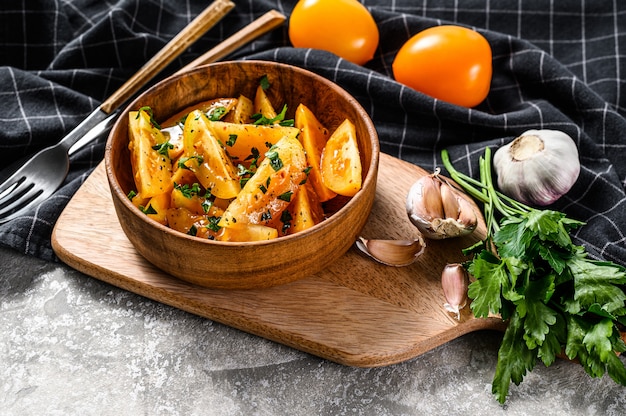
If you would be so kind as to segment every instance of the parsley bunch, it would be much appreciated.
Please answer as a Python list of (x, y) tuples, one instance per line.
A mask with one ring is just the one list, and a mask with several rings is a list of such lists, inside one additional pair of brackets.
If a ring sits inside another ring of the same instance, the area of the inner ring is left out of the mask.
[(626, 345), (620, 336), (619, 328), (626, 324), (626, 268), (616, 264), (589, 259), (584, 247), (573, 245), (570, 235), (571, 231), (584, 225), (560, 212), (533, 208), (520, 203), (499, 192), (494, 188), (491, 167), (491, 149), (487, 148), (480, 160), (480, 180), (476, 180), (454, 169), (445, 149), (442, 153), (442, 160), (451, 177), (469, 194), (483, 204), (487, 230), (486, 239), (463, 251), (472, 257), (464, 266), (475, 279), (468, 288), (472, 311), (476, 317), (486, 317), (490, 314), (497, 314), (509, 321), (498, 354), (498, 360), (491, 389), (500, 403), (505, 403), (511, 381), (518, 385), (539, 359), (548, 367), (563, 353), (571, 360), (577, 360), (591, 377), (602, 377), (606, 372), (617, 384), (626, 385), (626, 368), (616, 353), (626, 352)]

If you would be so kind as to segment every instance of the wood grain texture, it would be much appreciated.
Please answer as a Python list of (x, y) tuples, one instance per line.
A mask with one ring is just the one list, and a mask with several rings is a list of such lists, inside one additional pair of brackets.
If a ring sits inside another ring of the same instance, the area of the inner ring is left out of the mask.
[[(318, 273), (287, 284), (266, 289), (244, 290), (209, 289), (191, 284), (173, 277), (157, 269), (142, 258), (135, 250), (120, 227), (115, 214), (103, 163), (87, 180), (70, 202), (56, 224), (52, 239), (54, 250), (62, 261), (88, 275), (146, 297), (345, 365), (367, 367), (387, 365), (407, 360), (469, 332), (484, 329), (504, 329), (500, 318), (476, 319), (466, 307), (459, 321), (443, 309), (443, 294), (440, 284), (441, 271), (446, 263), (464, 260), (460, 250), (484, 234), (484, 222), (472, 236), (446, 241), (427, 241), (427, 247), (423, 255), (412, 266), (397, 268), (376, 264), (352, 248), (337, 261)], [(408, 219), (404, 210), (404, 197), (411, 184), (426, 172), (418, 167), (383, 154), (381, 158), (376, 196), (373, 209), (362, 234), (366, 238), (412, 238), (417, 232)]]

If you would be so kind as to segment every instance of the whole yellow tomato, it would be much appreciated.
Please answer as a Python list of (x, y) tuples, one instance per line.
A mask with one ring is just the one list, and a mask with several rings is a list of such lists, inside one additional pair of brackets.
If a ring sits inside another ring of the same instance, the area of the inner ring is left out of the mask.
[(427, 29), (413, 36), (402, 46), (394, 60), (392, 67), (394, 76), (397, 81), (432, 97), (451, 103), (471, 108), (481, 103), (486, 97), (490, 88), (492, 73), (492, 53), (488, 41), (477, 32), (467, 28), (451, 25), (444, 25)]
[(289, 37), (294, 47), (319, 49), (328, 51), (354, 63), (361, 65), (372, 59), (379, 42), (379, 34), (377, 26), (369, 11), (360, 3), (356, 0), (300, 0), (293, 9), (289, 21)]

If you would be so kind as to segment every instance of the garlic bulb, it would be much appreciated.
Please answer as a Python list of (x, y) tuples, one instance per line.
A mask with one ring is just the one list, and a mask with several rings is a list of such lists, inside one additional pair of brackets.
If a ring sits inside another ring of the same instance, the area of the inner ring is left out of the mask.
[(580, 165), (578, 152), (575, 142), (567, 135), (559, 130), (528, 130), (508, 144), (499, 148), (494, 155), (493, 162), (497, 177), (498, 186), (503, 193), (525, 204), (543, 206), (551, 204), (568, 192), (576, 181), (580, 171)]
[(427, 237), (433, 239), (440, 239), (456, 237), (469, 234), (477, 227), (477, 216), (466, 194), (454, 187), (446, 180), (439, 176), (439, 169), (431, 175), (423, 176), (413, 184), (407, 195), (406, 204), (407, 213), (412, 223)]
[(398, 267), (410, 265), (424, 252), (425, 246), (424, 240), (420, 237), (413, 240), (379, 240), (373, 239), (369, 240), (359, 236), (356, 242), (356, 247), (362, 252), (378, 262), (386, 265)]
[(456, 263), (452, 264), (447, 264), (442, 273), (442, 286), (446, 302), (443, 307), (449, 312), (455, 313), (457, 320), (460, 319), (460, 310), (465, 307), (468, 298), (467, 293), (469, 282), (469, 276), (464, 268), (461, 264)]

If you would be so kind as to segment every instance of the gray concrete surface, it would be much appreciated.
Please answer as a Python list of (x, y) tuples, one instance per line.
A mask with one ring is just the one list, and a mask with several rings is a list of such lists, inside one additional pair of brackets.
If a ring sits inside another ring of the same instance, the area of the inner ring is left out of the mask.
[(345, 367), (152, 301), (101, 282), (59, 263), (48, 263), (0, 248), (0, 415), (376, 415), (626, 415), (626, 389), (608, 378), (590, 379), (577, 364), (562, 360), (547, 369), (540, 363), (519, 386), (513, 386), (506, 405), (500, 406), (490, 392), (501, 333), (485, 331), (467, 335), (409, 361), (388, 367), (367, 369)]

